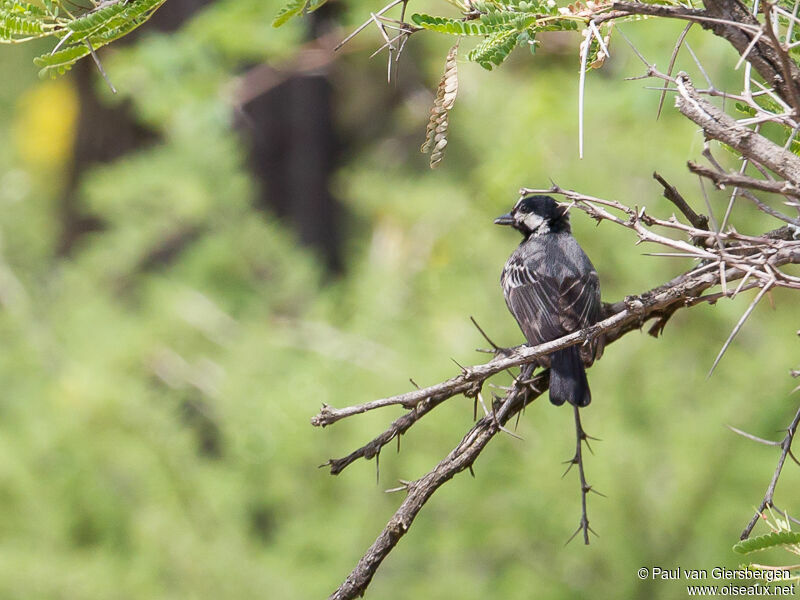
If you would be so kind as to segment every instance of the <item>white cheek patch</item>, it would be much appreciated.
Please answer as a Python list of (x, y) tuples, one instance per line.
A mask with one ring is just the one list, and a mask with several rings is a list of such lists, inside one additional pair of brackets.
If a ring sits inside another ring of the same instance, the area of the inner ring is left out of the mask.
[(528, 213), (524, 215), (521, 221), (526, 227), (528, 229), (533, 232), (544, 232), (543, 229), (546, 228), (546, 223), (544, 218), (534, 213)]

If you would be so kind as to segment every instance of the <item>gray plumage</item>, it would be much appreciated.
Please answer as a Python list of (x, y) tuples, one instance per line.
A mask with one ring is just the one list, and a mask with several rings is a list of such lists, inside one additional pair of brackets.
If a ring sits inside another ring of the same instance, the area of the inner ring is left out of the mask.
[[(495, 221), (499, 224), (512, 225), (526, 237), (509, 258), (501, 275), (501, 282), (508, 308), (515, 317), (529, 344), (533, 346), (558, 338), (595, 323), (599, 319), (601, 306), (599, 280), (593, 265), (571, 233), (566, 209), (547, 196), (531, 196), (520, 200), (511, 212)], [(591, 397), (580, 348), (576, 345), (553, 353), (550, 357), (551, 374), (550, 385), (550, 398), (553, 403), (559, 405), (567, 401), (576, 406), (586, 406), (591, 402)]]

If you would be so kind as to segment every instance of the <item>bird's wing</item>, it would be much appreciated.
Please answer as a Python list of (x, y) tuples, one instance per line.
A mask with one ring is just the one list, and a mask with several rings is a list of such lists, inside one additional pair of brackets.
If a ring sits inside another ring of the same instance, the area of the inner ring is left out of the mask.
[(557, 281), (536, 269), (533, 261), (524, 261), (518, 257), (512, 257), (506, 265), (502, 282), (508, 307), (518, 322), (529, 343), (533, 345), (552, 340), (565, 334), (558, 317), (559, 292)]
[(600, 296), (599, 279), (595, 270), (591, 269), (587, 274), (576, 270), (568, 270), (560, 282), (558, 293), (558, 315), (561, 326), (565, 332), (572, 332), (586, 327), (595, 323), (598, 319), (600, 311)]

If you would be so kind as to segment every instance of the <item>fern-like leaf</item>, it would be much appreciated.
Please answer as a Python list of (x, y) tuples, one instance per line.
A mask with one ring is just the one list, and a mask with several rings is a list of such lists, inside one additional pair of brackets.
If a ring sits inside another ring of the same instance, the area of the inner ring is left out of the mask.
[(472, 21), (466, 21), (441, 17), (437, 17), (425, 14), (414, 14), (411, 18), (414, 23), (422, 28), (442, 33), (453, 35), (486, 35), (491, 31), (483, 24)]
[(41, 22), (24, 15), (10, 14), (0, 14), (0, 38), (7, 40), (12, 40), (18, 37), (25, 37), (36, 36), (43, 33), (43, 28)]
[(488, 70), (492, 70), (493, 66), (499, 66), (508, 56), (517, 44), (519, 35), (517, 31), (510, 29), (493, 33), (470, 52), (468, 56), (469, 60), (476, 62)]
[(66, 26), (69, 30), (77, 34), (86, 34), (104, 27), (110, 20), (124, 12), (127, 8), (126, 4), (120, 2), (115, 4), (109, 5), (86, 14), (67, 23)]
[(76, 61), (91, 53), (87, 45), (81, 46), (73, 46), (59, 51), (52, 54), (47, 54), (34, 58), (34, 62), (37, 66), (42, 67), (39, 73), (40, 77), (51, 75), (63, 74), (70, 69)]
[(15, 0), (4, 0), (0, 5), (0, 41), (15, 41), (21, 38), (39, 37), (46, 34), (45, 23), (51, 19), (42, 7)]
[(272, 22), (272, 26), (276, 28), (282, 26), (292, 18), (300, 14), (305, 8), (309, 0), (291, 0), (284, 7), (279, 10)]
[(521, 31), (535, 24), (537, 19), (535, 15), (510, 11), (494, 11), (481, 15), (480, 19), (482, 23), (493, 30), (501, 28), (512, 28)]
[(782, 531), (775, 532), (740, 541), (732, 547), (734, 551), (741, 554), (745, 554), (774, 547), (800, 543), (800, 532)]

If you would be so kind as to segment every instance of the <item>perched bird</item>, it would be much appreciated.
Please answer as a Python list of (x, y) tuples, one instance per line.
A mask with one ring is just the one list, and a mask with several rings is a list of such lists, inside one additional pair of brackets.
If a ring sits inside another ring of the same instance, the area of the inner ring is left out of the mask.
[[(598, 322), (601, 307), (599, 281), (592, 263), (572, 235), (566, 207), (548, 196), (535, 195), (521, 198), (510, 212), (495, 219), (495, 224), (511, 226), (521, 232), (524, 239), (511, 255), (502, 271), (501, 282), (507, 305), (531, 345), (536, 345), (553, 340)], [(552, 353), (550, 357), (550, 401), (559, 406), (566, 401), (578, 407), (587, 406), (592, 400), (579, 344)], [(594, 349), (590, 349), (589, 363), (593, 360)]]

